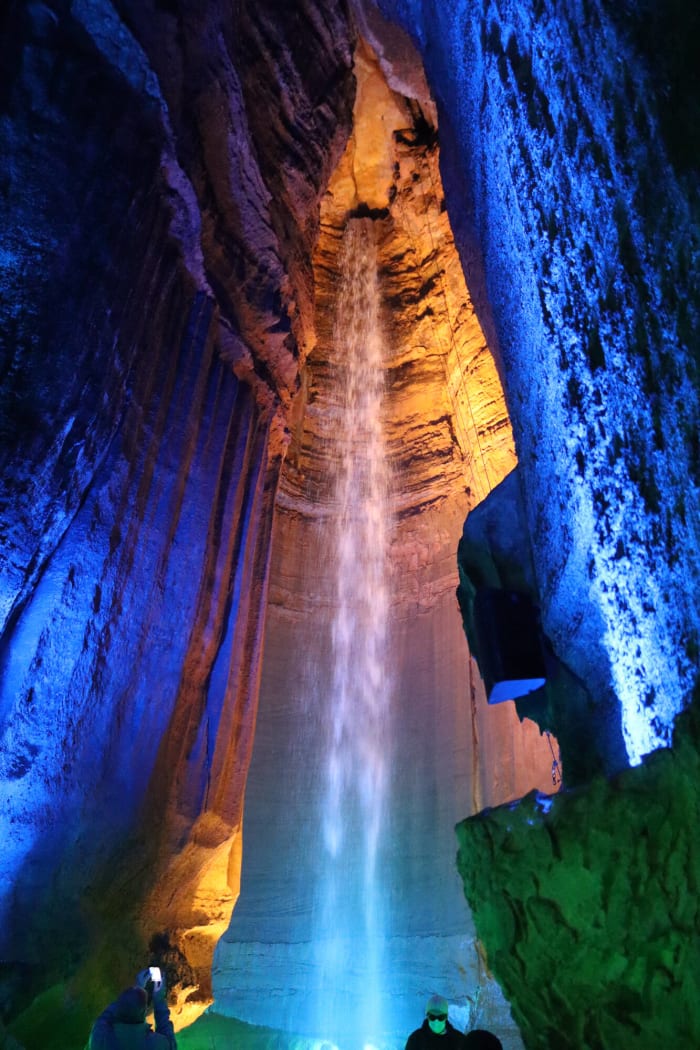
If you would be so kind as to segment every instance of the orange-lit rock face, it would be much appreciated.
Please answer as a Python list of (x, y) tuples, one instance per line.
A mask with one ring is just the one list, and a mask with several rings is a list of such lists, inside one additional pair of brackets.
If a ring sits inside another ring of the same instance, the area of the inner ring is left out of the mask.
[[(476, 384), (468, 407), (461, 374), (491, 366), (478, 331), (454, 344), (423, 284), (443, 290), (455, 332), (466, 332), (469, 313), (456, 259), (435, 255), (430, 244), (445, 235), (434, 151), (414, 149), (410, 106), (386, 91), (369, 51), (358, 57), (359, 101), (351, 166), (340, 169), (323, 206), (324, 231), (314, 261), (319, 197), (344, 148), (349, 116), (349, 30), (341, 10), (308, 19), (266, 4), (229, 6), (220, 21), (215, 5), (189, 5), (177, 40), (172, 5), (131, 5), (130, 26), (159, 84), (160, 103), (125, 88), (121, 50), (86, 45), (67, 14), (56, 51), (35, 43), (48, 64), (24, 63), (22, 75), (56, 87), (55, 124), (27, 137), (27, 154), (9, 160), (11, 191), (21, 198), (19, 246), (33, 229), (57, 245), (72, 228), (77, 232), (66, 257), (24, 255), (22, 298), (38, 305), (23, 318), (22, 341), (35, 348), (8, 431), (18, 443), (6, 477), (11, 518), (9, 567), (18, 615), (16, 678), (4, 682), (12, 717), (19, 790), (3, 861), (21, 874), (8, 900), (22, 955), (27, 944), (48, 971), (48, 944), (60, 956), (54, 974), (90, 942), (109, 944), (108, 959), (88, 960), (82, 986), (101, 998), (123, 983), (154, 932), (168, 933), (186, 997), (199, 985), (199, 1010), (209, 997), (210, 957), (238, 893), (244, 787), (254, 732), (274, 487), (300, 368), (314, 339), (312, 268), (316, 275), (318, 345), (302, 378), (315, 405), (297, 397), (295, 440), (278, 515), (282, 535), (275, 564), (266, 677), (278, 661), (281, 675), (318, 639), (301, 637), (295, 609), (314, 609), (325, 582), (306, 526), (322, 502), (327, 471), (320, 442), (332, 309), (336, 249), (346, 210), (362, 202), (392, 209), (378, 228), (387, 332), (391, 332), (389, 429), (397, 467), (401, 528), (392, 541), (398, 578), (396, 652), (426, 653), (420, 675), (407, 659), (405, 674), (420, 679), (418, 708), (430, 724), (459, 718), (459, 740), (472, 740), (468, 705), (456, 711), (453, 696), (469, 696), (465, 650), (454, 608), (454, 550), (466, 508), (485, 486), (464, 433), (486, 384)], [(72, 102), (87, 96), (97, 69), (102, 93), (120, 112), (118, 123), (90, 107), (72, 161), (62, 147), (77, 136)], [(505, 470), (513, 458), (503, 411), (477, 422), (483, 447), (498, 445)], [(34, 87), (14, 95), (18, 123), (34, 129)], [(487, 768), (467, 765), (460, 772), (470, 798), (491, 797), (478, 779)], [(50, 791), (53, 836), (44, 832), (44, 791)], [(82, 5), (82, 16), (98, 31), (99, 5)], [(353, 199), (340, 192), (345, 168), (358, 188)], [(298, 536), (291, 534), (284, 501), (297, 508)], [(278, 613), (290, 623), (289, 648), (278, 628)], [(66, 188), (53, 206), (47, 180)], [(385, 121), (384, 136), (371, 143), (374, 120)], [(82, 910), (91, 913), (83, 939)], [(502, 793), (512, 790), (505, 767)]]
[[(310, 997), (302, 974), (314, 964), (310, 930), (318, 907), (315, 879), (326, 863), (317, 810), (326, 772), (321, 747), (334, 716), (333, 616), (345, 583), (337, 578), (337, 429), (342, 367), (334, 330), (340, 284), (340, 248), (349, 212), (374, 214), (386, 374), (383, 422), (393, 477), (389, 550), (388, 665), (382, 669), (381, 688), (391, 695), (381, 752), (387, 763), (389, 823), (384, 847), (400, 899), (392, 900), (388, 939), (398, 968), (415, 967), (430, 938), (441, 937), (441, 947), (420, 979), (449, 990), (464, 979), (480, 983), (471, 927), (454, 871), (454, 824), (463, 814), (522, 795), (534, 787), (551, 790), (551, 752), (532, 723), (519, 724), (512, 704), (487, 709), (481, 681), (468, 653), (455, 596), (457, 583), (456, 550), (465, 516), (516, 464), (511, 431), (497, 372), (469, 299), (443, 203), (435, 133), (417, 105), (391, 93), (368, 47), (360, 47), (355, 67), (358, 84), (353, 135), (321, 205), (321, 234), (314, 259), (317, 343), (308, 357), (277, 501), (258, 726), (246, 797), (242, 886), (229, 933), (218, 949), (213, 992), (229, 1011), (251, 1022), (313, 1032), (313, 1019), (302, 1013)], [(414, 992), (414, 976), (407, 977), (398, 997), (408, 1004)], [(260, 969), (259, 941), (265, 942), (265, 972)], [(289, 943), (295, 946), (294, 963), (287, 956)]]
[[(317, 345), (308, 358), (302, 404), (296, 406), (297, 419), (280, 485), (274, 556), (285, 560), (284, 520), (294, 521), (289, 558), (299, 558), (299, 522), (326, 512), (334, 466), (327, 460), (334, 368), (333, 328), (339, 279), (338, 252), (347, 216), (362, 204), (389, 212), (375, 221), (387, 356), (386, 429), (395, 480), (395, 509), (398, 525), (392, 548), (401, 616), (432, 613), (439, 608), (455, 611), (452, 662), (466, 673), (468, 654), (453, 594), (457, 583), (455, 552), (466, 514), (515, 467), (516, 459), (508, 414), (495, 364), (471, 303), (444, 206), (435, 129), (430, 125), (431, 111), (392, 93), (370, 47), (360, 44), (354, 68), (358, 82), (353, 133), (321, 205), (321, 235), (314, 259)], [(549, 746), (531, 723), (519, 724), (512, 704), (483, 711), (474, 730), (481, 743), (469, 760), (479, 772), (473, 806), (477, 808), (520, 796), (533, 787), (551, 788)], [(282, 582), (293, 569), (273, 572), (271, 617), (287, 597), (292, 609), (297, 603)], [(473, 687), (483, 703), (478, 672), (469, 670), (469, 686), (448, 685), (454, 703), (463, 703)], [(391, 171), (391, 184), (368, 185), (368, 167), (382, 178)], [(308, 587), (301, 573), (290, 589)], [(267, 653), (275, 646), (270, 625), (266, 645)], [(415, 642), (419, 653), (423, 645), (419, 630)], [(359, 194), (366, 185), (369, 201)]]
[(371, 209), (383, 209), (388, 207), (394, 180), (394, 159), (393, 137), (396, 131), (406, 127), (408, 113), (402, 99), (390, 91), (379, 66), (370, 48), (360, 40), (355, 53), (354, 68), (356, 80), (356, 92), (352, 132), (340, 163), (331, 180), (327, 200), (332, 199), (334, 208), (348, 212), (362, 204)]
[[(362, 205), (371, 210), (389, 209), (389, 216), (376, 223), (385, 303), (384, 327), (393, 348), (389, 365), (392, 394), (391, 439), (401, 451), (405, 472), (412, 475), (406, 496), (407, 507), (420, 502), (419, 490), (432, 481), (453, 490), (460, 476), (473, 504), (479, 501), (512, 469), (516, 462), (504, 398), (494, 363), (473, 309), (454, 244), (442, 194), (435, 130), (417, 102), (410, 103), (391, 91), (371, 50), (364, 44), (358, 50), (355, 68), (358, 83), (353, 133), (321, 206), (321, 235), (315, 261), (318, 346), (311, 359), (311, 372), (329, 338), (334, 302), (333, 265), (347, 215)], [(430, 418), (430, 434), (420, 429)], [(427, 473), (420, 481), (421, 460)]]

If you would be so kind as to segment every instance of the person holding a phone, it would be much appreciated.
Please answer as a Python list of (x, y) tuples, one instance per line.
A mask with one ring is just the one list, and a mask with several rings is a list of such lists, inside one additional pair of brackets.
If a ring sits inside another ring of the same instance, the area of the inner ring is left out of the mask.
[[(105, 1009), (93, 1026), (88, 1044), (88, 1050), (177, 1050), (174, 1032), (166, 999), (166, 984), (159, 967), (150, 967), (137, 973), (134, 986), (124, 990), (115, 1002)], [(150, 1005), (154, 1008), (155, 1032), (145, 1020)]]

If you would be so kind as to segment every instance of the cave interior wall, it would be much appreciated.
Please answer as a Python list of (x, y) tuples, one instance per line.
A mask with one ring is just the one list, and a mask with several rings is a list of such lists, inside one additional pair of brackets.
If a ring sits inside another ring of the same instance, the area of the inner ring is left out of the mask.
[[(3, 852), (4, 936), (14, 965), (4, 985), (4, 1003), (16, 1010), (33, 990), (80, 967), (88, 941), (109, 930), (118, 946), (86, 988), (96, 1004), (148, 928), (193, 932), (190, 977), (207, 997), (208, 914), (225, 921), (235, 894), (243, 786), (254, 726), (273, 499), (304, 359), (312, 345), (312, 249), (318, 234), (319, 201), (351, 130), (353, 31), (342, 8), (265, 5), (225, 16), (219, 5), (104, 3), (11, 3), (3, 10), (0, 91), (3, 212), (2, 597)], [(561, 13), (546, 2), (435, 5), (382, 0), (383, 12), (407, 28), (421, 52), (438, 111), (447, 206), (469, 287), (501, 373), (514, 432), (543, 631), (559, 662), (586, 690), (578, 694), (598, 761), (607, 774), (671, 739), (675, 716), (690, 701), (698, 654), (698, 584), (697, 174), (666, 100), (682, 97), (681, 118), (695, 111), (676, 31), (654, 65), (644, 5), (613, 15), (607, 4), (582, 0)], [(153, 886), (183, 887), (167, 907)], [(566, 723), (566, 690), (556, 718)], [(116, 938), (114, 903), (124, 935)]]

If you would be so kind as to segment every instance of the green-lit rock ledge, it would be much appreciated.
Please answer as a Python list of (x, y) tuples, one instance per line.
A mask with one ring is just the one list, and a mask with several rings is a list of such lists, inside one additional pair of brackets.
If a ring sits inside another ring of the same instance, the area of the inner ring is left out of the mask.
[(509, 1000), (527, 1049), (567, 1050), (691, 1048), (700, 1046), (700, 925), (697, 906), (700, 883), (700, 732), (696, 701), (693, 713), (680, 717), (672, 750), (655, 751), (638, 767), (551, 798), (533, 792), (519, 802), (483, 812), (458, 825), (458, 867), (491, 968)]

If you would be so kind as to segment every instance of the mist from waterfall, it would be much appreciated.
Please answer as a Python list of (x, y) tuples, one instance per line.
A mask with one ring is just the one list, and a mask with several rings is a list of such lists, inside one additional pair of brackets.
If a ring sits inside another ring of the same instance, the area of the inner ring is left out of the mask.
[(328, 698), (326, 782), (323, 809), (323, 875), (318, 891), (315, 927), (320, 981), (318, 1012), (319, 1030), (349, 1049), (379, 1042), (382, 1030), (382, 990), (385, 894), (381, 866), (381, 847), (391, 751), (391, 676), (388, 670), (389, 548), (391, 536), (390, 475), (383, 422), (385, 353), (380, 322), (380, 304), (373, 222), (368, 219), (353, 219), (347, 224), (341, 256), (341, 275), (334, 329), (334, 359), (336, 364), (337, 418), (331, 549), (336, 560), (334, 613), (331, 627), (333, 662), (331, 694)]

